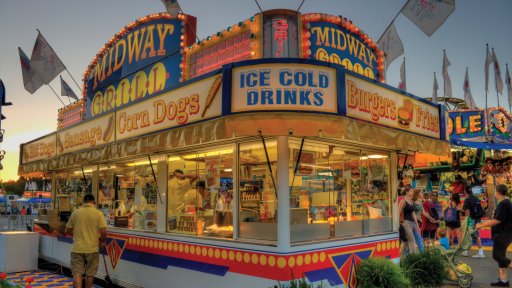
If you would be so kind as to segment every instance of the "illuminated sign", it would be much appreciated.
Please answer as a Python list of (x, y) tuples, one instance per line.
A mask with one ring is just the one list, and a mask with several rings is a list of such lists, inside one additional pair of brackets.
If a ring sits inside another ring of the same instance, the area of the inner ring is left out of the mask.
[(115, 128), (114, 117), (114, 113), (86, 122), (63, 131), (59, 130), (57, 137), (57, 154), (62, 154), (95, 147), (100, 145), (109, 143), (114, 141), (114, 136), (113, 138)]
[(23, 165), (24, 164), (36, 161), (50, 158), (56, 156), (56, 134), (51, 134), (53, 135), (46, 136), (40, 139), (33, 142), (22, 145), (22, 157), (21, 161)]
[(186, 79), (190, 79), (215, 70), (221, 68), (224, 64), (257, 58), (261, 58), (261, 14), (229, 27), (225, 30), (216, 34), (206, 38), (186, 50), (186, 57), (184, 63), (184, 75), (187, 75)]
[(217, 75), (206, 79), (198, 81), (170, 92), (127, 107), (116, 112), (116, 140), (121, 140), (137, 136), (172, 127), (183, 125), (221, 115), (222, 91), (222, 75)]
[(276, 52), (276, 58), (280, 57), (280, 56), (283, 51), (283, 45), (286, 41), (288, 38), (288, 24), (286, 20), (283, 19), (273, 20), (274, 35), (274, 39), (277, 43), (278, 44), (278, 48)]
[(322, 112), (337, 113), (337, 100), (336, 73), (335, 69), (321, 66), (297, 64), (263, 64), (257, 65), (234, 68), (232, 74), (233, 83), (232, 98), (232, 112), (252, 111), (261, 110), (299, 110), (315, 112)]
[(385, 88), (346, 74), (345, 86), (346, 84), (346, 96), (347, 116), (411, 132), (440, 139), (440, 118), (439, 108), (421, 101), (413, 99)]
[(159, 92), (179, 82), (181, 75), (180, 65), (181, 61), (181, 48), (195, 39), (195, 32), (189, 32), (195, 30), (195, 18), (187, 15), (179, 15), (178, 19), (172, 19), (168, 14), (152, 14), (129, 24), (113, 37), (98, 54), (86, 71), (84, 77), (85, 84), (84, 89), (86, 96), (86, 105), (85, 118), (91, 117), (108, 112), (117, 107), (125, 105), (140, 98)]
[(347, 69), (355, 72), (369, 78), (377, 80), (383, 80), (383, 60), (375, 43), (365, 34), (360, 31), (357, 27), (347, 20), (334, 16), (322, 14), (305, 14), (302, 19), (304, 28), (303, 39), (303, 50), (306, 58), (310, 57), (314, 59), (343, 65)]
[[(482, 137), (486, 135), (485, 126), (490, 122), (486, 120), (486, 117), (483, 109), (479, 110), (457, 111), (449, 111), (448, 126), (448, 131), (450, 139), (468, 139), (478, 137)], [(511, 142), (512, 136), (512, 117), (506, 110), (501, 107), (488, 109), (488, 117), (490, 121), (491, 134), (497, 139), (504, 141)]]

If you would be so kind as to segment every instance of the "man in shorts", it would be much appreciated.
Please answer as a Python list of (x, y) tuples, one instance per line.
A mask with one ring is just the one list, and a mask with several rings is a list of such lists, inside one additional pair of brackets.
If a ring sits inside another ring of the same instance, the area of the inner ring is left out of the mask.
[(106, 233), (106, 222), (102, 213), (95, 208), (95, 197), (91, 194), (85, 194), (82, 207), (72, 213), (66, 226), (66, 233), (73, 236), (73, 244), (71, 250), (71, 261), (70, 261), (73, 278), (74, 287), (82, 288), (82, 275), (85, 274), (85, 282), (87, 288), (93, 287), (93, 281), (98, 269), (99, 257), (98, 248), (105, 249)]

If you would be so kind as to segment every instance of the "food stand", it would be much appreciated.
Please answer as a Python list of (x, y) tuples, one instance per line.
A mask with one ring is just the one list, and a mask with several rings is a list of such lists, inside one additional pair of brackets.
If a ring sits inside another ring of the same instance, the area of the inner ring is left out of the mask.
[[(398, 154), (418, 151), (444, 156), (449, 150), (445, 121), (447, 117), (443, 107), (383, 84), (383, 57), (375, 43), (348, 19), (324, 14), (303, 14), (288, 10), (270, 10), (256, 15), (194, 44), (195, 18), (184, 13), (173, 19), (167, 14), (148, 15), (126, 26), (101, 50), (84, 74), (84, 96), (80, 103), (70, 105), (69, 110), (81, 109), (84, 116), (79, 122), (61, 120), (58, 131), (22, 145), (19, 173), (40, 172), (51, 175), (55, 208), (52, 221), (63, 221), (80, 203), (85, 193), (93, 193), (108, 222), (107, 250), (110, 261), (110, 276), (117, 284), (159, 287), (170, 280), (178, 287), (250, 287), (264, 287), (303, 277), (312, 282), (355, 287), (355, 265), (367, 257), (384, 256), (397, 262), (399, 258), (397, 195)], [(68, 266), (72, 239), (51, 228), (41, 230), (41, 257)]]

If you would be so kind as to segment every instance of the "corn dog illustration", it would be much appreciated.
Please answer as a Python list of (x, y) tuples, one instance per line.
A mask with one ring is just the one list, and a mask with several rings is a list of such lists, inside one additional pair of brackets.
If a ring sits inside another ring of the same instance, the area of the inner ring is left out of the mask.
[(64, 148), (62, 141), (63, 140), (61, 135), (59, 134), (57, 137), (57, 153), (59, 154), (63, 152)]
[(214, 81), (211, 87), (205, 103), (205, 107), (201, 116), (203, 119), (207, 110), (210, 106), (214, 99), (222, 83), (222, 77), (220, 74)]
[(103, 140), (104, 142), (108, 142), (111, 138), (113, 134), (114, 130), (114, 115), (111, 115), (108, 120), (107, 128), (105, 130), (103, 136)]

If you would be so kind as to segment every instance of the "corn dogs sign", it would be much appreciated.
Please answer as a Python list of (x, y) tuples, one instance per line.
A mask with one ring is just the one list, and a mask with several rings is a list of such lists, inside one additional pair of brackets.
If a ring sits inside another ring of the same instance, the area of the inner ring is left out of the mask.
[(221, 115), (222, 93), (222, 75), (215, 75), (215, 76), (193, 83), (157, 97), (152, 98), (123, 109), (116, 112), (116, 140), (121, 140), (141, 135), (210, 118)]
[(406, 96), (346, 74), (345, 86), (346, 84), (346, 98), (347, 116), (364, 120), (375, 123), (439, 139), (440, 137), (440, 118), (439, 108), (421, 101)]

